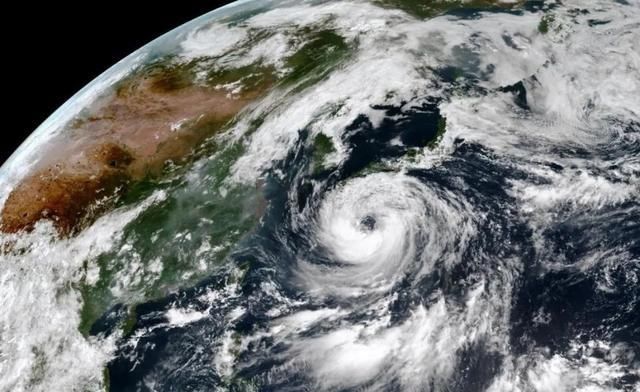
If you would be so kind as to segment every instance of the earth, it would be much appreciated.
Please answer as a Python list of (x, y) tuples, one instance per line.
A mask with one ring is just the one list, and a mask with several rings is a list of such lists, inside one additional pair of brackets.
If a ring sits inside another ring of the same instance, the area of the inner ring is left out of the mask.
[(0, 169), (0, 391), (633, 391), (640, 391), (640, 7), (639, 1), (343, 0), (282, 1), (250, 0), (229, 4), (171, 31), (122, 60), (75, 95), (40, 126)]

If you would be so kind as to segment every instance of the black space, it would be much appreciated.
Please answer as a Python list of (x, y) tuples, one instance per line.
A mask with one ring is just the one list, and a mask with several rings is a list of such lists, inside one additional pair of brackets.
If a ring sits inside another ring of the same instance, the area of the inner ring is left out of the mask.
[(28, 135), (54, 111), (82, 87), (125, 56), (162, 34), (192, 19), (229, 2), (225, 0), (164, 2), (141, 0), (89, 2), (44, 2), (40, 4), (24, 1), (3, 10), (2, 26), (4, 74), (2, 88), (4, 107), (3, 114), (9, 119), (0, 128), (0, 165), (4, 162)]

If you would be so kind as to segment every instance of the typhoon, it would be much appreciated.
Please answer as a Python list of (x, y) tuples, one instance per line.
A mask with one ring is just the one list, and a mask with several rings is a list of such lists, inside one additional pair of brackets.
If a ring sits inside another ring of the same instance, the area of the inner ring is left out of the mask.
[(405, 391), (570, 392), (640, 391), (640, 3), (636, 0), (577, 1), (251, 0), (229, 4), (169, 32), (122, 60), (75, 95), (38, 128), (0, 169), (0, 392), (11, 391)]

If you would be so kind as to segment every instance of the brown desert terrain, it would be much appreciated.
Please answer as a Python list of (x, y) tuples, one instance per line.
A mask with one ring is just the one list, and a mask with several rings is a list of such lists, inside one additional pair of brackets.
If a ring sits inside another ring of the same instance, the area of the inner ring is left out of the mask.
[(100, 98), (82, 115), (67, 124), (63, 132), (46, 146), (43, 157), (34, 168), (11, 192), (0, 215), (0, 230), (11, 233), (32, 229), (34, 224), (41, 219), (50, 219), (63, 235), (71, 234), (107, 207), (111, 198), (125, 192), (129, 184), (149, 176), (158, 176), (168, 161), (179, 162), (189, 156), (196, 146), (218, 131), (250, 103), (256, 100), (273, 84), (268, 75), (236, 91), (230, 91), (215, 84), (198, 84), (186, 77), (182, 68), (161, 66), (133, 74), (125, 79), (109, 94)]

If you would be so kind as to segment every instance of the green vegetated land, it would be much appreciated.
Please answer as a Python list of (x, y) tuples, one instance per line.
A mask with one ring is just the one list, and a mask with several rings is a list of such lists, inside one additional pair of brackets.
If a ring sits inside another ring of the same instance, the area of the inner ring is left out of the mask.
[(301, 33), (304, 37), (306, 43), (285, 61), (290, 70), (283, 80), (286, 83), (295, 83), (305, 78), (314, 77), (308, 82), (313, 82), (318, 80), (331, 70), (332, 66), (338, 63), (348, 53), (348, 46), (343, 37), (332, 30), (309, 31), (309, 29), (304, 29)]
[[(125, 304), (129, 313), (119, 326), (127, 334), (135, 323), (135, 305), (166, 294), (170, 291), (193, 284), (219, 266), (235, 244), (258, 223), (262, 203), (260, 190), (254, 187), (223, 185), (233, 163), (245, 152), (240, 142), (230, 146), (221, 146), (209, 141), (192, 157), (181, 162), (187, 164), (205, 156), (213, 156), (197, 175), (201, 180), (196, 183), (188, 182), (182, 172), (173, 179), (166, 173), (133, 184), (120, 199), (120, 206), (134, 205), (158, 190), (165, 190), (168, 195), (167, 199), (149, 207), (125, 228), (121, 242), (110, 252), (100, 255), (95, 262), (99, 271), (97, 281), (85, 279), (80, 285), (83, 301), (80, 329), (83, 334), (89, 334), (93, 325), (105, 312), (118, 303)], [(348, 46), (342, 37), (332, 30), (303, 29), (300, 34), (305, 43), (285, 61), (288, 72), (278, 77), (273, 67), (257, 63), (239, 67), (217, 67), (208, 58), (182, 62), (172, 56), (157, 60), (122, 81), (121, 86), (127, 86), (142, 74), (152, 78), (155, 86), (166, 91), (173, 91), (203, 82), (211, 88), (237, 82), (242, 91), (260, 91), (279, 86), (294, 86), (295, 91), (311, 86), (326, 76), (347, 54)], [(316, 138), (314, 154), (320, 169), (324, 157), (334, 150), (331, 140), (323, 134)], [(213, 124), (215, 129), (207, 129), (208, 123), (197, 124), (210, 136), (226, 128), (224, 123)], [(196, 79), (196, 73), (202, 74), (204, 66), (206, 78)], [(257, 127), (264, 118), (259, 117), (253, 127)], [(259, 44), (262, 39), (256, 39), (253, 44)]]
[(325, 169), (325, 161), (327, 156), (332, 153), (336, 151), (336, 150), (330, 137), (320, 132), (313, 140), (312, 153), (312, 171), (317, 174)]
[(419, 18), (430, 18), (451, 11), (458, 9), (484, 9), (503, 8), (508, 9), (520, 6), (525, 1), (519, 1), (512, 3), (506, 3), (495, 0), (473, 0), (469, 1), (457, 0), (448, 1), (438, 0), (434, 1), (416, 0), (373, 0), (378, 4), (385, 7), (396, 8), (403, 10)]
[(83, 299), (80, 329), (83, 334), (88, 334), (96, 320), (114, 305), (122, 303), (128, 307), (129, 316), (122, 321), (121, 328), (127, 334), (135, 323), (134, 305), (167, 294), (171, 291), (195, 283), (220, 265), (235, 243), (254, 227), (259, 219), (261, 201), (259, 191), (256, 187), (238, 186), (225, 188), (223, 181), (228, 176), (231, 165), (244, 152), (240, 144), (230, 146), (220, 152), (202, 168), (198, 170), (198, 182), (180, 178), (165, 183), (150, 179), (135, 185), (127, 195), (127, 204), (143, 200), (159, 190), (167, 191), (167, 198), (147, 208), (125, 228), (121, 241), (111, 251), (99, 256), (95, 262), (99, 271), (97, 281), (91, 282), (85, 280), (80, 287)]
[(548, 32), (551, 24), (553, 23), (554, 19), (554, 15), (550, 14), (545, 14), (541, 19), (538, 26), (538, 31), (543, 34), (549, 33)]

